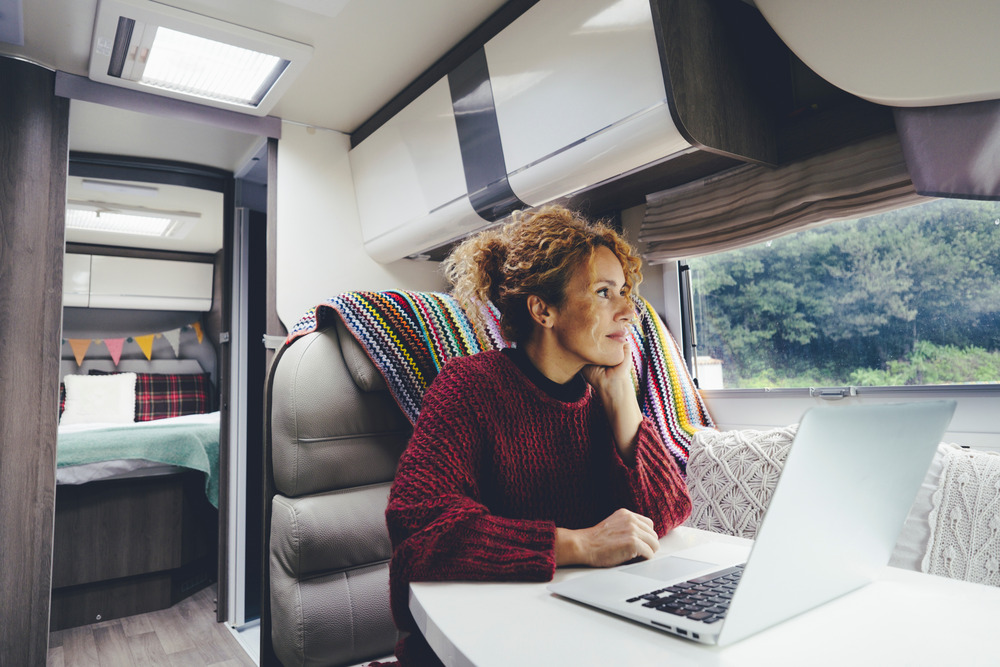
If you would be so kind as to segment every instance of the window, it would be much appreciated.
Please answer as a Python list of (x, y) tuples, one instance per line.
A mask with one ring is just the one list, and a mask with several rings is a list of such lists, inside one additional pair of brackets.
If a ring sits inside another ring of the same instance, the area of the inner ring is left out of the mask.
[(749, 388), (932, 385), (1000, 382), (1000, 202), (941, 199), (857, 220), (834, 223), (745, 248), (689, 260), (700, 383), (702, 388)]

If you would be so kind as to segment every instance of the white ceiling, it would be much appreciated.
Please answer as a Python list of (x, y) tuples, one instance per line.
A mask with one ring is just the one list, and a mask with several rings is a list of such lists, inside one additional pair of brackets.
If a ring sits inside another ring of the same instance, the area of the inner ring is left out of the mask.
[[(313, 46), (314, 53), (307, 67), (269, 114), (287, 120), (350, 133), (501, 6), (504, 0), (239, 0), (169, 0), (166, 4)], [(0, 52), (18, 55), (51, 68), (82, 76), (87, 76), (92, 32), (97, 5), (97, 0), (28, 0), (23, 3), (25, 45), (21, 47), (0, 43)], [(313, 6), (323, 14), (301, 8)]]
[[(169, 0), (166, 4), (310, 45), (315, 49), (307, 67), (269, 114), (285, 120), (350, 133), (504, 4), (504, 0), (279, 0)], [(70, 115), (70, 150), (189, 162), (238, 172), (261, 147), (261, 137), (191, 121), (144, 114), (73, 100)], [(87, 77), (93, 27), (98, 0), (22, 0), (24, 47), (0, 42), (0, 53), (20, 57), (48, 68)], [(188, 241), (155, 242), (137, 237), (95, 240), (93, 236), (71, 231), (66, 240), (211, 253), (221, 245), (221, 231), (195, 235)], [(221, 217), (221, 206), (191, 192), (186, 205), (174, 204), (161, 207), (201, 211), (206, 222)], [(183, 190), (162, 187), (161, 197), (183, 198)], [(128, 205), (108, 193), (106, 200)], [(78, 185), (71, 178), (69, 188), (70, 196)], [(132, 0), (150, 5), (154, 0)]]

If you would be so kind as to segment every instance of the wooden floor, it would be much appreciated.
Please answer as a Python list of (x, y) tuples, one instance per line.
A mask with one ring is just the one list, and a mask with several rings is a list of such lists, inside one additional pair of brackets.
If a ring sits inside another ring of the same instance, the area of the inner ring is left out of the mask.
[(254, 667), (255, 663), (226, 626), (215, 621), (216, 585), (211, 585), (168, 609), (50, 633), (47, 667), (124, 667), (152, 665), (159, 666)]

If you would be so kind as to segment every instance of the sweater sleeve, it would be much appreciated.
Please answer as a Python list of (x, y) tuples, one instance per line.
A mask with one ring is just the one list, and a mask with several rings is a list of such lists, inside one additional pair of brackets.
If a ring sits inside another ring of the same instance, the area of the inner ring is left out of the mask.
[(692, 507), (686, 484), (674, 459), (663, 444), (655, 424), (649, 417), (644, 417), (637, 435), (634, 465), (626, 465), (615, 451), (613, 464), (619, 481), (620, 505), (628, 508), (653, 520), (657, 534), (661, 537), (686, 520), (690, 514)]
[(467, 378), (449, 364), (441, 372), (425, 395), (415, 431), (399, 463), (386, 512), (386, 520), (393, 549), (390, 572), (394, 614), (398, 623), (403, 620), (409, 582), (435, 580), (501, 580), (548, 581), (554, 574), (555, 524), (549, 521), (516, 520), (493, 515), (481, 501), (479, 473), (484, 438), (472, 396), (482, 392), (482, 387), (474, 387), (475, 378)]

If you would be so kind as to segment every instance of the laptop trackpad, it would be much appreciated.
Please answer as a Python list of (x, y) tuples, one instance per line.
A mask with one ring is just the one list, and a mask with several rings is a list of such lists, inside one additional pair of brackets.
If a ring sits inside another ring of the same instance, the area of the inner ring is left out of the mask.
[(704, 571), (708, 568), (717, 568), (716, 563), (695, 560), (673, 556), (667, 556), (660, 558), (646, 561), (622, 568), (623, 572), (661, 581), (672, 581), (688, 579)]

